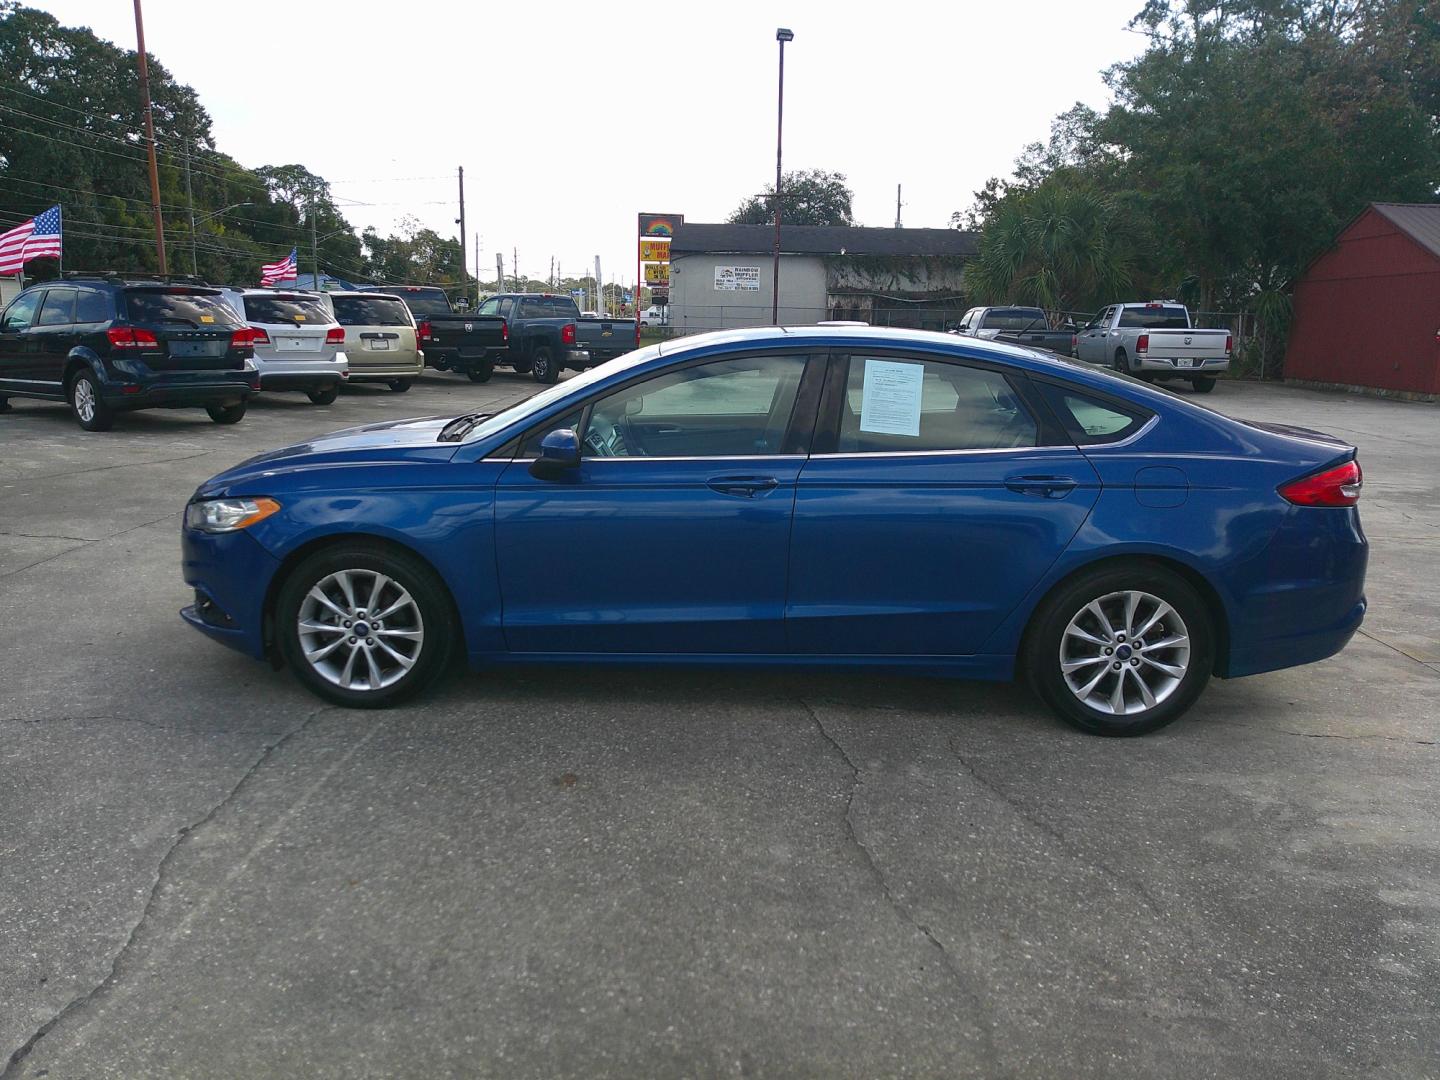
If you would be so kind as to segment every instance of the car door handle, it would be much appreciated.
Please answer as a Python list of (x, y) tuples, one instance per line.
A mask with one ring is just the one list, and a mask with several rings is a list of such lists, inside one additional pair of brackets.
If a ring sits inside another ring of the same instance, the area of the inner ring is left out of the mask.
[(740, 497), (752, 498), (759, 494), (773, 489), (779, 486), (779, 480), (773, 477), (747, 476), (722, 476), (712, 478), (707, 481), (707, 486), (718, 493)]
[(1073, 478), (1061, 476), (1021, 476), (1008, 478), (1004, 485), (1013, 492), (1047, 498), (1063, 498), (1078, 486)]

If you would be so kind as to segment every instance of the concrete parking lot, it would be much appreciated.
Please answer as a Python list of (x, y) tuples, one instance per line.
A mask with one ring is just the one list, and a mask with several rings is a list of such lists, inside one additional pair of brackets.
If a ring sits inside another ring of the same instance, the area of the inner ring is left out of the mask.
[(1155, 736), (1126, 742), (1085, 737), (1062, 726), (1021, 689), (891, 677), (535, 669), (460, 676), (417, 704), (377, 714), (326, 708), (283, 674), (214, 645), (180, 623), (179, 518), (197, 483), (250, 454), (340, 426), (514, 400), (537, 386), (503, 373), (484, 386), (433, 374), (405, 395), (356, 386), (327, 410), (294, 395), (266, 395), (239, 426), (221, 429), (196, 412), (134, 414), (105, 436), (81, 433), (61, 407), (17, 400), (0, 433), (0, 1077), (454, 1076), (1437, 1077), (1440, 1060), (1440, 407), (1265, 386), (1223, 383), (1204, 403), (1238, 415), (1314, 426), (1356, 441), (1367, 476), (1362, 513), (1373, 545), (1367, 625), (1343, 655), (1310, 667), (1213, 685), (1190, 716)]

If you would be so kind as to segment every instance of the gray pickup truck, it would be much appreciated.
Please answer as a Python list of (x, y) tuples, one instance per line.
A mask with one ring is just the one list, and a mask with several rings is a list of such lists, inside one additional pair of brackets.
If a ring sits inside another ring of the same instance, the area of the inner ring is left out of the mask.
[(1198, 392), (1206, 393), (1214, 388), (1216, 376), (1229, 370), (1232, 337), (1226, 329), (1202, 329), (1193, 327), (1187, 308), (1175, 302), (1153, 301), (1117, 304), (1107, 308), (1076, 333), (1076, 356), (1082, 361), (1110, 366), (1116, 370), (1146, 380), (1185, 379)]
[(476, 311), (478, 315), (503, 316), (509, 327), (509, 361), (518, 373), (529, 372), (537, 382), (555, 383), (566, 368), (579, 371), (596, 366), (636, 348), (634, 321), (582, 317), (573, 297), (558, 294), (522, 293), (492, 295), (484, 300)]
[(958, 335), (970, 336), (1024, 346), (1044, 349), (1071, 357), (1075, 338), (1075, 328), (1071, 323), (1052, 331), (1045, 312), (1039, 307), (1008, 306), (1004, 307), (980, 307), (969, 309), (951, 332)]

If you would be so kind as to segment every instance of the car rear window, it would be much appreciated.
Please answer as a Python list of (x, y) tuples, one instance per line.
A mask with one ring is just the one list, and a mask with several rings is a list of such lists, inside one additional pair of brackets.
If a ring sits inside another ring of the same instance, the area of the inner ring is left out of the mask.
[(451, 308), (443, 291), (439, 289), (416, 289), (397, 290), (394, 294), (402, 299), (411, 312), (418, 316), (451, 313)]
[(245, 318), (251, 322), (276, 324), (285, 323), (328, 323), (332, 321), (328, 311), (319, 301), (304, 297), (264, 296), (244, 296)]
[(411, 326), (411, 319), (405, 305), (398, 299), (332, 296), (336, 319), (341, 325), (380, 326)]
[(517, 318), (575, 318), (579, 316), (578, 308), (572, 299), (561, 297), (522, 297), (519, 302), (519, 310)]
[(196, 327), (240, 325), (236, 315), (223, 301), (219, 294), (179, 290), (151, 289), (127, 289), (125, 293), (126, 307), (130, 321), (147, 324), (182, 323)]
[(1124, 328), (1163, 329), (1189, 329), (1189, 320), (1185, 308), (1181, 306), (1155, 305), (1142, 307), (1127, 307), (1122, 310), (1118, 326)]
[(994, 308), (987, 312), (979, 329), (993, 329), (1015, 331), (1038, 328), (1045, 329), (1047, 324), (1044, 312), (1037, 308)]
[(1067, 432), (1078, 445), (1095, 445), (1120, 441), (1137, 432), (1153, 414), (1138, 407), (1095, 396), (1069, 387), (1063, 387), (1047, 382), (1036, 382), (1039, 389)]

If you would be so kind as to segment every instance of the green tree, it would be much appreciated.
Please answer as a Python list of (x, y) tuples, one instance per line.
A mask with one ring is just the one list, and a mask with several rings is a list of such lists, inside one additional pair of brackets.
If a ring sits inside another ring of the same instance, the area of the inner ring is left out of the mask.
[(458, 238), (440, 236), (434, 230), (423, 227), (413, 216), (401, 219), (398, 233), (383, 237), (373, 228), (366, 229), (362, 236), (367, 272), (379, 280), (391, 283), (436, 284), (472, 295), (474, 287), (468, 277), (462, 281), (461, 272), (462, 252)]
[(1113, 300), (1130, 287), (1133, 281), (1129, 237), (1114, 201), (1084, 184), (1078, 185), (1066, 174), (1054, 174), (1033, 189), (1005, 198), (986, 223), (979, 256), (965, 268), (965, 289), (972, 300), (983, 303), (1023, 303), (1061, 311), (1092, 311)]
[[(813, 169), (784, 173), (781, 197), (781, 215), (783, 224), (802, 225), (854, 226), (853, 191), (847, 186), (844, 174)], [(769, 224), (774, 222), (773, 208), (775, 199), (774, 185), (769, 185), (764, 194), (748, 196), (727, 219), (732, 224)]]

